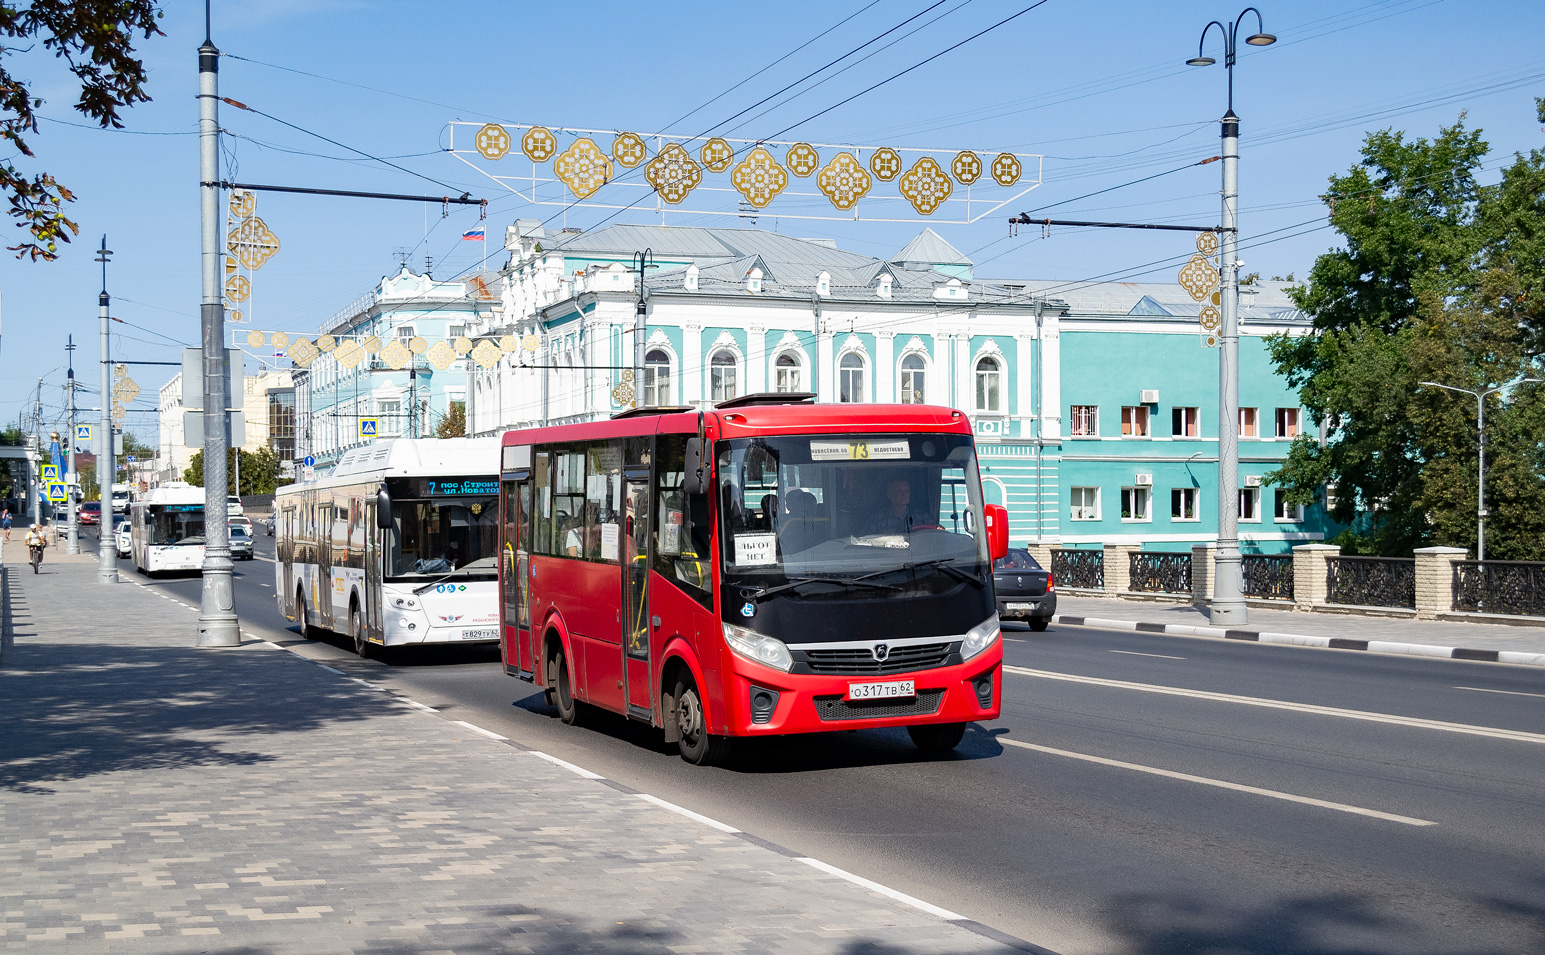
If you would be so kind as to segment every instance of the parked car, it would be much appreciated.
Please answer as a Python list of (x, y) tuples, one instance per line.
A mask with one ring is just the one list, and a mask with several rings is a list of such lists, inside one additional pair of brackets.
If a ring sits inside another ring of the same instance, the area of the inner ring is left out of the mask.
[(78, 513), (78, 521), (80, 525), (87, 526), (100, 525), (102, 510), (100, 501), (89, 501), (80, 503)]
[(275, 533), (275, 518), (271, 516), (260, 521), (266, 531), (266, 536), (273, 537)]
[(131, 526), (128, 521), (122, 521), (118, 525), (115, 537), (115, 550), (118, 557), (129, 557), (132, 551)]
[(250, 560), (254, 558), (253, 539), (248, 531), (233, 523), (229, 528), (229, 541), (231, 557), (234, 560)]
[(1056, 598), (1053, 575), (1042, 567), (1026, 549), (1010, 549), (1007, 555), (994, 562), (994, 582), (998, 614), (1002, 620), (1018, 619), (1026, 621), (1032, 630), (1038, 632), (1045, 630), (1056, 611)]

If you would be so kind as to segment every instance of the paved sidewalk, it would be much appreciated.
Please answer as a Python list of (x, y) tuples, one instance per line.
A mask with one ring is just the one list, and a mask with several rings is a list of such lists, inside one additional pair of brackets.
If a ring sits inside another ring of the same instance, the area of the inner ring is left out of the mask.
[(1059, 592), (1055, 622), (1066, 625), (1111, 626), (1177, 634), (1289, 644), (1545, 666), (1545, 628), (1439, 620), (1429, 621), (1348, 613), (1300, 612), (1249, 607), (1247, 624), (1226, 630), (1212, 627), (1204, 610), (1190, 604), (1079, 596)]
[(678, 812), (634, 792), (458, 723), (261, 641), (220, 651), (192, 649), (196, 610), (129, 581), (110, 588), (95, 582), (95, 559), (49, 557), (36, 577), (6, 549), (12, 643), (0, 673), (0, 950), (39, 953), (551, 953), (782, 952), (857, 955), (1007, 952), (1015, 942), (972, 923), (862, 886), (763, 841)]

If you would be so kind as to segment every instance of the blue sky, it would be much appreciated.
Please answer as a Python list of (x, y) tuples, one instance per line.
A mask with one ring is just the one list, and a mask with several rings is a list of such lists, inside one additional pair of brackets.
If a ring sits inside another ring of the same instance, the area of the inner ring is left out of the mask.
[[(227, 180), (434, 195), (444, 188), (296, 130), (306, 130), (487, 200), (490, 265), (507, 224), (520, 216), (587, 228), (612, 213), (588, 208), (531, 207), (443, 151), (451, 120), (698, 134), (916, 14), (929, 11), (862, 52), (870, 57), (779, 106), (793, 91), (737, 119), (735, 136), (769, 137), (1025, 8), (1032, 0), (791, 0), (777, 5), (733, 2), (428, 3), (297, 0), (214, 2), (214, 41), (223, 53), (220, 92), (292, 125), (222, 106)], [(991, 152), (1004, 149), (1045, 155), (1043, 185), (1014, 206), (1063, 218), (1215, 223), (1219, 166), (1180, 168), (1215, 154), (1226, 89), (1223, 67), (1186, 68), (1204, 24), (1244, 8), (1183, 0), (1162, 3), (1049, 1), (1003, 26), (781, 136), (818, 141)], [(1315, 256), (1335, 243), (1317, 202), (1327, 177), (1352, 165), (1365, 132), (1390, 127), (1429, 137), (1464, 111), (1494, 148), (1483, 175), (1490, 182), (1511, 153), (1545, 146), (1532, 98), (1545, 94), (1544, 7), (1524, 0), (1352, 0), (1262, 5), (1266, 27), (1280, 42), (1240, 56), (1234, 106), (1242, 120), (1241, 221), (1246, 271), (1303, 276)], [(66, 74), (39, 49), (11, 57), (11, 68), (44, 98), (34, 160), (17, 159), (21, 171), (49, 170), (75, 192), (80, 236), (54, 264), (0, 259), (0, 422), (12, 423), (41, 375), (46, 416), (61, 408), (65, 335), (76, 335), (78, 378), (96, 384), (98, 271), (93, 251), (104, 233), (115, 252), (107, 280), (114, 300), (115, 357), (164, 362), (198, 340), (199, 258), (196, 50), (203, 37), (202, 4), (173, 0), (162, 25), (166, 35), (142, 42), (153, 100), (127, 112), (125, 132), (81, 128)], [(459, 236), (478, 223), (477, 210), (407, 203), (260, 194), (257, 210), (284, 245), (254, 279), (251, 327), (307, 333), (395, 269), (394, 252), (410, 249), (415, 269), (430, 255), (439, 279), (481, 267), (482, 247)], [(972, 224), (934, 227), (978, 263), (979, 277), (1171, 281), (1176, 266), (1146, 273), (1141, 266), (1186, 253), (1190, 239), (1178, 234), (1026, 229), (1008, 239), (1007, 210)], [(759, 228), (834, 239), (846, 249), (888, 257), (927, 224), (806, 221), (762, 215)], [(142, 365), (130, 370), (145, 394), (133, 407), (154, 408), (155, 389), (176, 369)], [(733, 226), (737, 220), (671, 213), (666, 223)], [(154, 443), (155, 415), (134, 413), (128, 427)], [(1164, 176), (1086, 199), (1078, 197), (1160, 173)], [(639, 210), (612, 221), (660, 221)], [(1215, 31), (1207, 51), (1222, 60)]]

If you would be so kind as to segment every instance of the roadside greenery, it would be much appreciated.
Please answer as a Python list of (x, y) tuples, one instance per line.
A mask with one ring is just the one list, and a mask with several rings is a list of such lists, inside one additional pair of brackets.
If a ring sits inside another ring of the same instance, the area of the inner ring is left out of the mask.
[[(1312, 419), (1325, 424), (1324, 440), (1302, 436), (1269, 481), (1288, 489), (1291, 502), (1308, 504), (1329, 485), (1331, 518), (1349, 528), (1337, 541), (1347, 552), (1408, 556), (1413, 547), (1438, 544), (1476, 548), (1478, 442), (1475, 398), (1418, 384), (1427, 381), (1478, 391), (1545, 374), (1545, 150), (1512, 157), (1497, 184), (1483, 185), (1476, 178), (1490, 147), (1461, 118), (1429, 141), (1386, 129), (1367, 136), (1360, 161), (1344, 175), (1333, 176), (1323, 198), (1344, 246), (1317, 257), (1306, 284), (1291, 291), (1295, 301), (1314, 321), (1314, 335), (1276, 338), (1268, 344), (1277, 369), (1296, 388)], [(1520, 384), (1486, 400), (1487, 557), (1493, 559), (1545, 559), (1545, 385)], [(1545, 100), (1535, 101), (1545, 124)]]
[[(292, 478), (281, 476), (280, 471), (280, 458), (273, 449), (261, 448), (252, 452), (240, 450), (240, 490), (235, 489), (236, 470), (235, 466), (237, 449), (228, 449), (227, 472), (228, 492), (244, 496), (272, 494), (277, 487), (291, 482)], [(191, 457), (189, 467), (184, 470), (184, 481), (195, 486), (204, 487), (204, 460), (202, 451), (197, 451)]]

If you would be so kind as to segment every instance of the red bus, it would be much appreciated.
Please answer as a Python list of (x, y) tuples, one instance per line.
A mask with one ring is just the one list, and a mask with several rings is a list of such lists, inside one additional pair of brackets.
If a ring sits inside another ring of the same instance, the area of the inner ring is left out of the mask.
[(923, 750), (951, 750), (970, 721), (996, 718), (1000, 711), (1002, 649), (990, 566), (1007, 551), (1007, 516), (1003, 507), (983, 504), (971, 426), (961, 411), (923, 405), (813, 404), (813, 395), (748, 395), (704, 412), (683, 408), (639, 409), (605, 421), (506, 432), (501, 447), (501, 643), (506, 673), (542, 686), (564, 723), (578, 723), (592, 706), (660, 727), (690, 763), (722, 762), (734, 737), (904, 726)]

